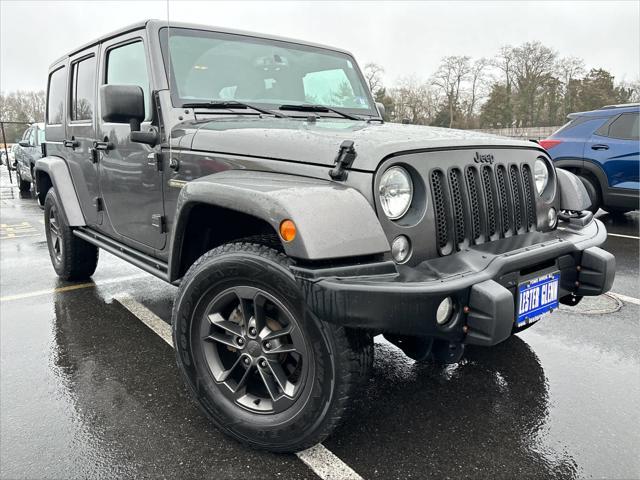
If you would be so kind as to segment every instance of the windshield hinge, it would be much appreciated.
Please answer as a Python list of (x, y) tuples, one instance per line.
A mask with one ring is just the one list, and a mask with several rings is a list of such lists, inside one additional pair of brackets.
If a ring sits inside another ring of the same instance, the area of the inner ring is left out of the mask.
[(356, 151), (354, 147), (354, 142), (351, 140), (344, 140), (340, 146), (335, 162), (335, 167), (329, 171), (329, 175), (332, 179), (340, 181), (346, 180), (348, 173), (347, 169), (352, 165), (357, 155)]

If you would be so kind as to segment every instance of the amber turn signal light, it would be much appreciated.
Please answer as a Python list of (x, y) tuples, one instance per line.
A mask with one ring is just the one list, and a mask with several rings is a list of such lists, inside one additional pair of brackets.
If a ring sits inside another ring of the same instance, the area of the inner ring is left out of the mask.
[(285, 220), (281, 222), (279, 231), (281, 236), (284, 241), (289, 242), (293, 241), (295, 239), (297, 231), (294, 222), (290, 220)]

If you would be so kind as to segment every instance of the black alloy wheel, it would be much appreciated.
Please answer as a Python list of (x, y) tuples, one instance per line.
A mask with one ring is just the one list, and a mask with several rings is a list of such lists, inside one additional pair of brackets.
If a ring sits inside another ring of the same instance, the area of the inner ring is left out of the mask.
[(250, 286), (237, 286), (224, 291), (213, 300), (200, 320), (199, 335), (203, 343), (202, 352), (212, 376), (216, 382), (224, 386), (222, 390), (227, 398), (248, 411), (259, 413), (279, 413), (290, 407), (298, 396), (309, 372), (309, 352), (297, 321), (284, 305), (263, 289)]

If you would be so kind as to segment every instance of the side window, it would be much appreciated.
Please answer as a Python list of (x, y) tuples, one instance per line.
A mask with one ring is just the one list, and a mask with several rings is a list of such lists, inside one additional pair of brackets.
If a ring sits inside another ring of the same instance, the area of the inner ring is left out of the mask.
[(26, 129), (21, 138), (21, 141), (28, 141), (32, 130), (32, 128), (30, 127)]
[(639, 134), (638, 130), (639, 126), (638, 122), (639, 116), (637, 113), (626, 113), (621, 115), (610, 125), (608, 135), (611, 138), (635, 140), (639, 139)]
[(96, 62), (95, 55), (73, 64), (72, 68), (71, 85), (70, 110), (70, 117), (72, 121), (87, 120), (92, 120), (95, 103), (95, 76)]
[(45, 130), (40, 128), (39, 127), (37, 134), (37, 140), (38, 138), (37, 144), (40, 145), (44, 143), (45, 143), (46, 139), (45, 134)]
[(28, 139), (29, 143), (31, 146), (35, 146), (37, 145), (36, 132), (36, 128), (32, 128), (30, 131)]
[(114, 48), (108, 51), (106, 64), (107, 66), (106, 84), (131, 85), (136, 85), (141, 87), (144, 93), (145, 115), (147, 119), (151, 118), (150, 112), (149, 89), (149, 79), (147, 71), (145, 50), (142, 42), (139, 41), (122, 46)]
[(47, 109), (47, 123), (51, 125), (62, 124), (63, 122), (65, 95), (66, 73), (66, 69), (63, 67), (50, 74), (48, 86)]

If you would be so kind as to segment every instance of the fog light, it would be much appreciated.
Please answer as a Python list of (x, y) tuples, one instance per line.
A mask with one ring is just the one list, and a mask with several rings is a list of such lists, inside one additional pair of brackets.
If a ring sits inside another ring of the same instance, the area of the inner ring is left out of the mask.
[(551, 207), (548, 212), (548, 224), (550, 228), (554, 228), (556, 225), (558, 220), (557, 213), (555, 209), (556, 208)]
[(449, 321), (453, 312), (453, 302), (451, 298), (447, 296), (440, 304), (436, 312), (436, 320), (439, 325), (443, 325)]
[(405, 235), (400, 235), (393, 240), (391, 247), (391, 251), (393, 259), (397, 263), (403, 263), (408, 260), (411, 252), (411, 247), (409, 239)]

